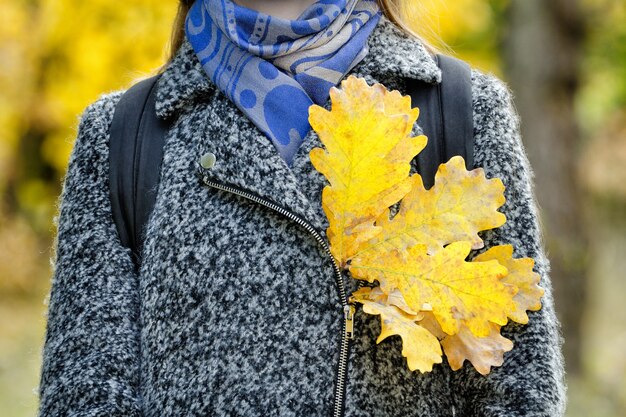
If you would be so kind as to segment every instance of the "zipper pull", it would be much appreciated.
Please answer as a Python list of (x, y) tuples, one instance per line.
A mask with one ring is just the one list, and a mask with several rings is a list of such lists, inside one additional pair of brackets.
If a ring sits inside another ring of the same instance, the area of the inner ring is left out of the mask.
[(345, 338), (350, 339), (354, 339), (354, 322), (355, 304), (351, 303), (344, 306), (345, 331)]

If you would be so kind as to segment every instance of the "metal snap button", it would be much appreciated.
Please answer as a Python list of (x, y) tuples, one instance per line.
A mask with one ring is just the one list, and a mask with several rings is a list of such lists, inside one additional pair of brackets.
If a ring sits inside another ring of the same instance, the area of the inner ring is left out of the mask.
[(216, 159), (216, 158), (215, 154), (211, 152), (208, 152), (203, 155), (202, 155), (200, 159), (200, 163), (203, 168), (211, 168), (215, 165)]

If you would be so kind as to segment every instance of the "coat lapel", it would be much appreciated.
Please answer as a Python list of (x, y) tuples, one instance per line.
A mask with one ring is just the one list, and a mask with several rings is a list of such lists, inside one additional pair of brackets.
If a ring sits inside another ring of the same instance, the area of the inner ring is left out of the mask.
[[(199, 158), (203, 152), (213, 152), (216, 156), (216, 164), (207, 171), (207, 175), (217, 182), (236, 185), (277, 203), (307, 219), (320, 232), (324, 233), (329, 224), (321, 205), (321, 191), (328, 181), (310, 164), (309, 153), (312, 148), (323, 146), (316, 132), (310, 130), (294, 158), (293, 168), (289, 168), (270, 141), (212, 82), (206, 75), (189, 42), (185, 39), (174, 59), (169, 63), (157, 85), (156, 110), (157, 116), (165, 120), (189, 105), (199, 102), (207, 102), (209, 126), (205, 127), (205, 136), (202, 141), (204, 148), (197, 156)], [(441, 73), (434, 60), (419, 41), (406, 34), (383, 15), (368, 40), (369, 53), (349, 74), (365, 78), (370, 85), (379, 82), (392, 89), (403, 89), (402, 79), (411, 78), (431, 83), (441, 82)], [(330, 110), (331, 104), (329, 99), (323, 107)]]

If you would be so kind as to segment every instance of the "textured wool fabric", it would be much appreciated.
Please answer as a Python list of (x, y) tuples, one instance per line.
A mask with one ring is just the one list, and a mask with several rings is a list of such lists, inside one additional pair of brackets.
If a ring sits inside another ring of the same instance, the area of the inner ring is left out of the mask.
[(189, 11), (186, 21), (186, 35), (211, 81), (248, 116), (259, 129), (268, 135), (282, 158), (291, 166), (294, 156), (311, 127), (308, 121), (308, 110), (312, 103), (323, 105), (329, 97), (329, 89), (340, 81), (346, 73), (362, 60), (367, 53), (367, 39), (382, 14), (377, 0), (319, 0), (312, 4), (296, 19), (285, 19), (269, 15), (238, 5), (230, 0), (196, 0)]
[[(115, 105), (124, 91), (106, 93), (84, 110), (61, 194), (55, 262), (41, 372), (39, 416), (330, 416), (343, 316), (330, 260), (310, 233), (288, 218), (253, 201), (200, 184), (194, 169), (201, 155), (209, 151), (216, 155), (216, 164), (206, 173), (218, 182), (232, 183), (275, 201), (307, 219), (323, 234), (328, 224), (321, 206), (321, 192), (326, 180), (312, 166), (307, 152), (323, 145), (312, 129), (289, 169), (262, 132), (208, 79), (189, 42), (184, 43), (158, 83), (157, 112), (160, 118), (172, 117), (173, 125), (166, 139), (159, 192), (149, 224), (142, 269), (135, 274), (130, 251), (121, 246), (112, 218), (108, 181), (108, 132)], [(483, 167), (488, 178), (500, 177), (506, 187), (506, 201), (500, 210), (508, 216), (505, 226), (480, 233), (486, 246), (469, 254), (471, 258), (495, 245), (513, 243), (516, 257), (533, 257), (545, 291), (542, 310), (530, 313), (528, 325), (508, 324), (501, 332), (516, 345), (487, 377), (479, 374), (466, 362), (462, 370), (453, 372), (445, 360), (429, 373), (410, 372), (401, 353), (401, 339), (395, 335), (376, 345), (381, 320), (357, 308), (354, 341), (348, 369), (346, 416), (468, 417), (563, 416), (565, 398), (562, 340), (553, 302), (549, 262), (544, 251), (533, 187), (533, 173), (520, 137), (519, 122), (507, 87), (497, 78), (474, 70), (472, 74), (475, 133), (475, 167)], [(404, 91), (407, 77), (438, 83), (442, 74), (420, 42), (408, 36), (383, 15), (369, 40), (370, 54), (350, 73)], [(348, 277), (349, 292), (357, 288), (356, 281)], [(413, 133), (421, 132), (418, 119)]]

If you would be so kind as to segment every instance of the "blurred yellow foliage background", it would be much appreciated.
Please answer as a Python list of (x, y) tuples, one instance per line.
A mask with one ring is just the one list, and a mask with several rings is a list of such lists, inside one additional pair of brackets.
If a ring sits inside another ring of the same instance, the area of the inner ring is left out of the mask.
[(45, 327), (45, 298), (49, 287), (52, 246), (55, 233), (53, 219), (57, 211), (57, 198), (77, 130), (79, 116), (88, 104), (92, 102), (102, 93), (130, 86), (134, 80), (147, 74), (163, 63), (176, 3), (153, 0), (129, 0), (125, 2), (61, 0), (13, 0), (0, 2), (0, 15), (4, 18), (0, 30), (0, 192), (3, 197), (0, 203), (0, 414), (8, 416), (27, 416), (35, 414), (37, 402), (36, 391), (40, 362), (40, 353)]
[[(58, 196), (82, 111), (102, 93), (129, 87), (135, 80), (150, 74), (166, 61), (171, 27), (177, 9), (176, 1), (128, 0), (124, 2), (63, 0), (5, 0), (0, 3), (0, 117), (0, 320), (0, 414), (19, 417), (35, 415), (41, 350), (45, 326), (46, 298), (50, 282), (50, 267)], [(626, 2), (619, 0), (422, 0), (406, 0), (404, 10), (411, 18), (411, 27), (444, 52), (456, 54), (482, 70), (492, 72), (506, 80), (516, 80), (516, 71), (561, 58), (553, 54), (525, 65), (507, 52), (515, 50), (506, 40), (523, 28), (524, 16), (564, 3), (577, 5), (585, 27), (578, 35), (575, 24), (565, 32), (579, 37), (575, 52), (581, 56), (573, 85), (575, 121), (581, 132), (581, 140), (570, 144), (581, 153), (579, 165), (584, 167), (579, 186), (595, 197), (587, 206), (588, 217), (600, 219), (587, 228), (592, 231), (593, 253), (604, 253), (586, 269), (590, 284), (586, 304), (575, 307), (586, 313), (578, 325), (586, 336), (581, 343), (582, 368), (569, 374), (571, 404), (569, 416), (626, 416), (626, 358), (626, 311), (614, 294), (622, 294), (623, 258), (626, 210)], [(611, 312), (612, 326), (599, 326), (598, 316)], [(596, 339), (613, 336), (619, 343), (611, 349)], [(546, 121), (531, 117), (522, 120), (525, 126), (540, 125)], [(532, 164), (538, 168), (543, 164), (530, 151)], [(529, 84), (517, 92), (531, 91), (538, 86)], [(558, 238), (548, 228), (548, 241)], [(548, 256), (561, 256), (556, 248)], [(606, 366), (605, 357), (612, 358), (611, 366)], [(549, 209), (548, 199), (539, 203)], [(612, 169), (606, 169), (605, 161), (610, 161)]]

